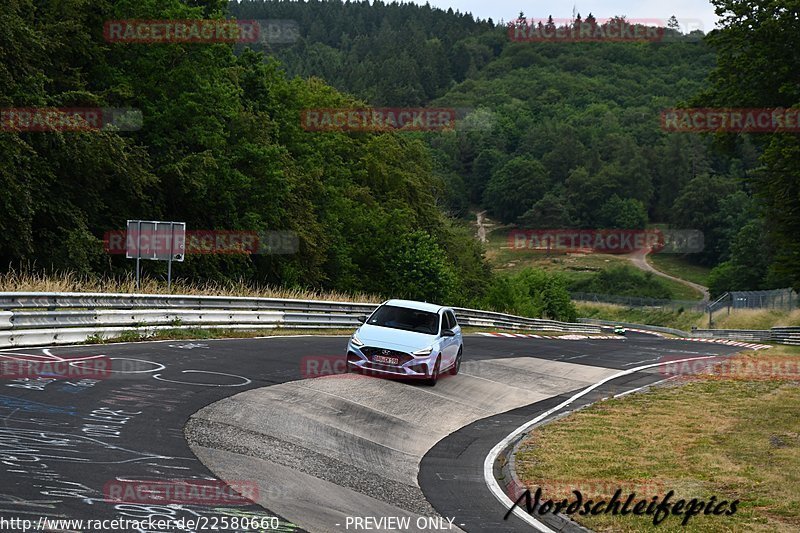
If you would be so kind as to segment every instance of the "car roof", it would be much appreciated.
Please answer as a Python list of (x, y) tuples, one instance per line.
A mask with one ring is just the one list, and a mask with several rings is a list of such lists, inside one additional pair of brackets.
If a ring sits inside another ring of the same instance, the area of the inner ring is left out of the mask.
[(436, 304), (408, 300), (396, 299), (391, 299), (384, 302), (384, 305), (390, 305), (424, 311), (433, 312), (435, 313), (444, 308), (443, 306)]

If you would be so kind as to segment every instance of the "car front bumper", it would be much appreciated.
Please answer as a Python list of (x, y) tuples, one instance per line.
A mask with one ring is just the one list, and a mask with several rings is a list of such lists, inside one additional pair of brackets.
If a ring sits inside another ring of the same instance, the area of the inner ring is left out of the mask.
[(348, 343), (347, 356), (347, 369), (369, 375), (378, 375), (386, 377), (407, 378), (425, 378), (430, 377), (439, 353), (435, 351), (428, 355), (419, 357), (406, 352), (391, 351), (395, 353), (401, 353), (407, 360), (399, 361), (397, 365), (384, 362), (373, 361), (374, 355), (368, 352), (380, 349), (380, 347), (366, 345), (362, 346), (355, 346), (352, 341)]

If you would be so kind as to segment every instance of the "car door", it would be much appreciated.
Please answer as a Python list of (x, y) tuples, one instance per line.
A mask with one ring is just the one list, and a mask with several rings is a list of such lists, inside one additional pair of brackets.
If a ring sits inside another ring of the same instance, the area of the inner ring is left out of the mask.
[[(454, 363), (458, 349), (458, 344), (457, 337), (448, 337), (442, 336), (442, 368), (449, 368)], [(442, 315), (442, 330), (449, 329), (453, 330), (455, 319), (446, 310)]]
[(454, 338), (455, 339), (456, 353), (463, 343), (461, 328), (457, 321), (456, 317), (453, 311), (446, 311), (449, 315), (450, 320), (451, 324), (451, 328), (454, 332), (456, 334)]
[(456, 319), (454, 312), (448, 309), (447, 313), (449, 320), (450, 324), (450, 328), (456, 335), (450, 339), (452, 339), (453, 355), (453, 362), (457, 358), (459, 349), (460, 349), (463, 341), (462, 338), (461, 328)]

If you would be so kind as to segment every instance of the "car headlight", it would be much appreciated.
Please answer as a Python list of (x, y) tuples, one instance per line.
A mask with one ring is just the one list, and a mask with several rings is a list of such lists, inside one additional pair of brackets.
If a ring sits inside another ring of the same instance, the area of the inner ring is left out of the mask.
[(429, 346), (429, 347), (419, 350), (412, 352), (412, 355), (417, 356), (426, 356), (431, 354), (433, 350), (433, 346)]
[(364, 344), (354, 333), (351, 338), (352, 345), (359, 346), (359, 347), (364, 345)]

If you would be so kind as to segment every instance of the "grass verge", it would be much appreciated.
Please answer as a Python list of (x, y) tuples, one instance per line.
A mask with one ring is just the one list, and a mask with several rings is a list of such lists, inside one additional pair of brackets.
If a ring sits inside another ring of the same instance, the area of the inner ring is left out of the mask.
[[(166, 281), (149, 278), (143, 278), (137, 291), (134, 275), (116, 278), (106, 278), (84, 277), (68, 272), (49, 275), (33, 272), (19, 272), (11, 270), (0, 274), (0, 292), (78, 292), (113, 293), (168, 294)], [(353, 302), (380, 303), (382, 299), (378, 296), (361, 293), (352, 294), (332, 291), (318, 291), (254, 285), (243, 281), (227, 283), (210, 282), (201, 284), (192, 283), (180, 278), (173, 280), (171, 293), (175, 294), (277, 298), (327, 300)]]
[[(727, 315), (725, 310), (720, 310), (713, 315), (714, 325), (715, 329), (767, 329), (777, 326), (796, 326), (800, 325), (800, 310), (789, 311), (783, 310), (758, 309), (733, 310), (730, 315)], [(707, 328), (708, 324), (706, 319), (700, 327)]]
[(658, 270), (672, 276), (693, 282), (704, 286), (708, 286), (708, 280), (711, 269), (706, 267), (689, 263), (683, 256), (672, 254), (660, 254), (656, 253), (647, 255), (647, 261)]
[[(715, 495), (717, 502), (739, 500), (737, 511), (731, 516), (696, 515), (682, 527), (683, 516), (670, 516), (655, 527), (652, 516), (617, 515), (571, 516), (581, 524), (597, 531), (677, 531), (700, 532), (731, 531), (800, 531), (800, 385), (797, 370), (800, 359), (800, 348), (781, 346), (741, 356), (761, 364), (777, 362), (794, 369), (794, 374), (702, 375), (681, 386), (660, 387), (653, 390), (595, 404), (536, 430), (525, 440), (516, 457), (517, 474), (526, 485), (534, 490), (538, 483), (553, 487), (552, 495), (568, 497), (569, 487), (559, 495), (557, 490), (576, 485), (599, 488), (595, 495), (610, 498), (615, 487), (656, 486), (661, 497), (670, 490), (676, 491), (672, 501), (696, 498), (705, 502)], [(636, 501), (653, 497), (642, 491)]]

